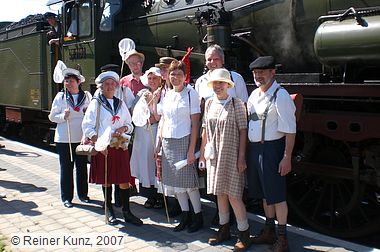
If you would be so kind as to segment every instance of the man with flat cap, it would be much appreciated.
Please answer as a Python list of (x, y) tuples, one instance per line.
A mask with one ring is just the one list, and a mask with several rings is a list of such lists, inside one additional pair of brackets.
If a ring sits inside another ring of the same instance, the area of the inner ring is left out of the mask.
[[(261, 244), (259, 243), (273, 244), (273, 251), (284, 251), (288, 249), (288, 244), (286, 232), (286, 227), (288, 212), (288, 208), (286, 200), (286, 181), (285, 177), (291, 170), (291, 160), (295, 139), (296, 129), (295, 106), (288, 92), (277, 83), (275, 79), (275, 62), (273, 57), (268, 56), (258, 58), (249, 65), (251, 71), (252, 71), (255, 83), (257, 87), (251, 94), (248, 100), (247, 105), (249, 125), (248, 136), (249, 140), (247, 158), (247, 166), (248, 190), (251, 197), (263, 199), (263, 206), (266, 218), (265, 226), (260, 235), (252, 238), (252, 243)], [(275, 217), (278, 222), (277, 231), (277, 240), (275, 230)]]
[(172, 86), (169, 81), (169, 72), (168, 70), (171, 63), (174, 59), (174, 58), (165, 56), (167, 57), (160, 57), (159, 62), (160, 63), (156, 63), (155, 66), (156, 67), (160, 68), (161, 77), (165, 85), (164, 85), (163, 89), (161, 89), (162, 94), (160, 95), (165, 96), (165, 93), (171, 89), (172, 89)]
[(50, 45), (54, 44), (58, 46), (59, 44), (61, 33), (61, 25), (56, 14), (51, 12), (46, 12), (44, 15), (44, 17), (49, 24), (50, 26), (49, 30), (47, 33), (48, 41), (49, 45)]

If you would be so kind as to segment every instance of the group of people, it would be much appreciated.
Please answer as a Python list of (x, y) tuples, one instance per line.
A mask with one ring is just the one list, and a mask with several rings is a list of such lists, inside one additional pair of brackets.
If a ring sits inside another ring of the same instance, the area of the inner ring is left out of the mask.
[[(108, 223), (113, 225), (117, 222), (111, 203), (111, 184), (119, 185), (122, 210), (125, 221), (137, 225), (143, 225), (142, 221), (131, 212), (129, 205), (130, 187), (136, 177), (143, 186), (152, 192), (143, 206), (151, 207), (162, 204), (163, 195), (174, 195), (178, 201), (182, 212), (179, 224), (174, 228), (175, 233), (184, 230), (195, 232), (204, 227), (199, 189), (200, 183), (197, 169), (207, 171), (207, 193), (216, 195), (220, 227), (214, 236), (209, 239), (209, 244), (219, 244), (230, 239), (230, 204), (235, 215), (239, 234), (233, 251), (244, 251), (252, 244), (266, 243), (273, 245), (273, 251), (285, 251), (288, 247), (286, 229), (287, 213), (285, 176), (291, 171), (291, 157), (296, 134), (295, 106), (290, 96), (275, 80), (275, 62), (272, 56), (259, 57), (249, 65), (257, 87), (249, 97), (242, 75), (224, 68), (224, 52), (220, 46), (212, 45), (205, 51), (205, 59), (208, 72), (196, 80), (195, 87), (185, 83), (187, 66), (181, 61), (168, 57), (162, 57), (158, 63), (143, 73), (144, 55), (134, 50), (129, 52), (125, 61), (132, 73), (120, 79), (118, 73), (107, 68), (95, 79), (98, 89), (93, 95), (81, 89), (80, 84), (85, 78), (77, 71), (69, 68), (64, 71), (64, 90), (55, 97), (49, 118), (57, 124), (55, 139), (61, 167), (61, 197), (65, 207), (72, 207), (73, 191), (73, 165), (76, 165), (78, 199), (88, 203), (88, 182), (102, 185), (105, 198), (105, 205), (108, 209)], [(244, 189), (247, 184), (250, 197), (262, 199), (266, 222), (261, 234), (251, 237), (245, 206), (242, 199)], [(77, 156), (73, 150), (81, 143), (89, 143), (106, 146), (91, 159), (90, 174), (87, 180), (86, 156)], [(132, 154), (121, 142), (134, 131)], [(275, 225), (276, 218), (278, 223), (276, 236)]]

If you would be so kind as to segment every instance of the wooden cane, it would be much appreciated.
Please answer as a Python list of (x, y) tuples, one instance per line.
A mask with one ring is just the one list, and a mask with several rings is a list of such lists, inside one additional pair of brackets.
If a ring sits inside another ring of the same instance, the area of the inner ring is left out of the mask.
[[(70, 159), (71, 162), (73, 162), (73, 155), (71, 143), (71, 139), (70, 128), (69, 119), (68, 117), (66, 121), (67, 125), (68, 137), (69, 143)], [(67, 96), (67, 91), (65, 83), (64, 85), (64, 89), (66, 101), (66, 109), (68, 109)]]
[(121, 79), (123, 75), (124, 61), (122, 58), (122, 63), (121, 67), (120, 76), (119, 78)]
[[(164, 188), (162, 181), (160, 181), (162, 193), (163, 193), (163, 197), (165, 209), (166, 212), (167, 222), (170, 223), (170, 219), (169, 217), (167, 204), (166, 199)], [(148, 126), (150, 131), (152, 142), (153, 148), (155, 148), (154, 139), (152, 130), (151, 125), (149, 121), (149, 117), (147, 121), (147, 122), (149, 126)]]
[(105, 223), (108, 224), (108, 208), (107, 204), (108, 196), (107, 198), (108, 183), (107, 179), (108, 175), (107, 177), (108, 171), (108, 152), (105, 156), (104, 154), (105, 158), (105, 178), (104, 176), (105, 180), (105, 197), (104, 195), (105, 201)]

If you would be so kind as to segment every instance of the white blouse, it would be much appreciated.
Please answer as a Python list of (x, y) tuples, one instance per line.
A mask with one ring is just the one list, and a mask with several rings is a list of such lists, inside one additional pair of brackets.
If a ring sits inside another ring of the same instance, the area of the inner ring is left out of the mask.
[[(50, 121), (57, 123), (56, 131), (55, 132), (54, 141), (58, 143), (69, 143), (69, 138), (67, 125), (69, 124), (70, 132), (70, 139), (72, 143), (79, 143), (82, 138), (82, 130), (81, 126), (84, 115), (84, 113), (90, 102), (92, 97), (89, 92), (85, 91), (85, 100), (82, 105), (78, 107), (78, 111), (74, 110), (71, 106), (68, 105), (64, 92), (58, 92), (53, 101), (50, 113), (48, 117)], [(64, 112), (67, 107), (69, 108), (70, 112), (68, 119), (68, 124), (64, 118), (65, 112)], [(74, 103), (77, 104), (78, 96), (80, 95), (73, 95)]]
[[(287, 133), (296, 133), (295, 105), (288, 92), (284, 88), (280, 88), (277, 94), (276, 100), (270, 105), (265, 126), (265, 140), (267, 141), (280, 139)], [(255, 113), (262, 115), (275, 91), (280, 86), (275, 80), (272, 85), (265, 93), (261, 92), (260, 88), (256, 88), (251, 94), (248, 100), (247, 105), (248, 115)], [(262, 120), (249, 120), (249, 124), (248, 137), (251, 142), (257, 142), (261, 141), (262, 130), (261, 129)]]
[[(117, 129), (123, 126), (128, 126), (128, 132), (130, 132), (134, 129), (131, 123), (131, 116), (124, 102), (121, 103), (121, 107), (115, 115), (115, 117), (102, 105), (96, 99), (92, 99), (90, 103), (83, 119), (82, 126), (85, 137), (91, 138), (96, 134), (99, 138), (103, 134), (107, 127), (110, 126), (112, 134)], [(97, 110), (99, 105), (100, 105), (99, 124), (98, 135), (96, 129), (96, 124)], [(112, 108), (113, 106), (111, 101)]]
[(196, 91), (190, 86), (185, 86), (181, 92), (175, 92), (174, 89), (168, 91), (165, 96), (157, 106), (157, 110), (158, 114), (162, 115), (163, 125), (162, 133), (162, 137), (167, 138), (174, 138), (178, 139), (186, 136), (191, 133), (191, 115), (200, 113), (200, 104), (199, 97)]

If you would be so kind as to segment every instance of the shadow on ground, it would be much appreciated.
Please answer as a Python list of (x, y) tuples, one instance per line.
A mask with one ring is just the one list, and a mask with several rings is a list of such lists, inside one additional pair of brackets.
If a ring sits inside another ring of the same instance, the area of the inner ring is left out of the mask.
[(0, 187), (6, 188), (8, 189), (17, 190), (22, 193), (33, 192), (43, 192), (47, 190), (47, 188), (45, 187), (38, 187), (33, 184), (17, 182), (5, 180), (0, 180)]

